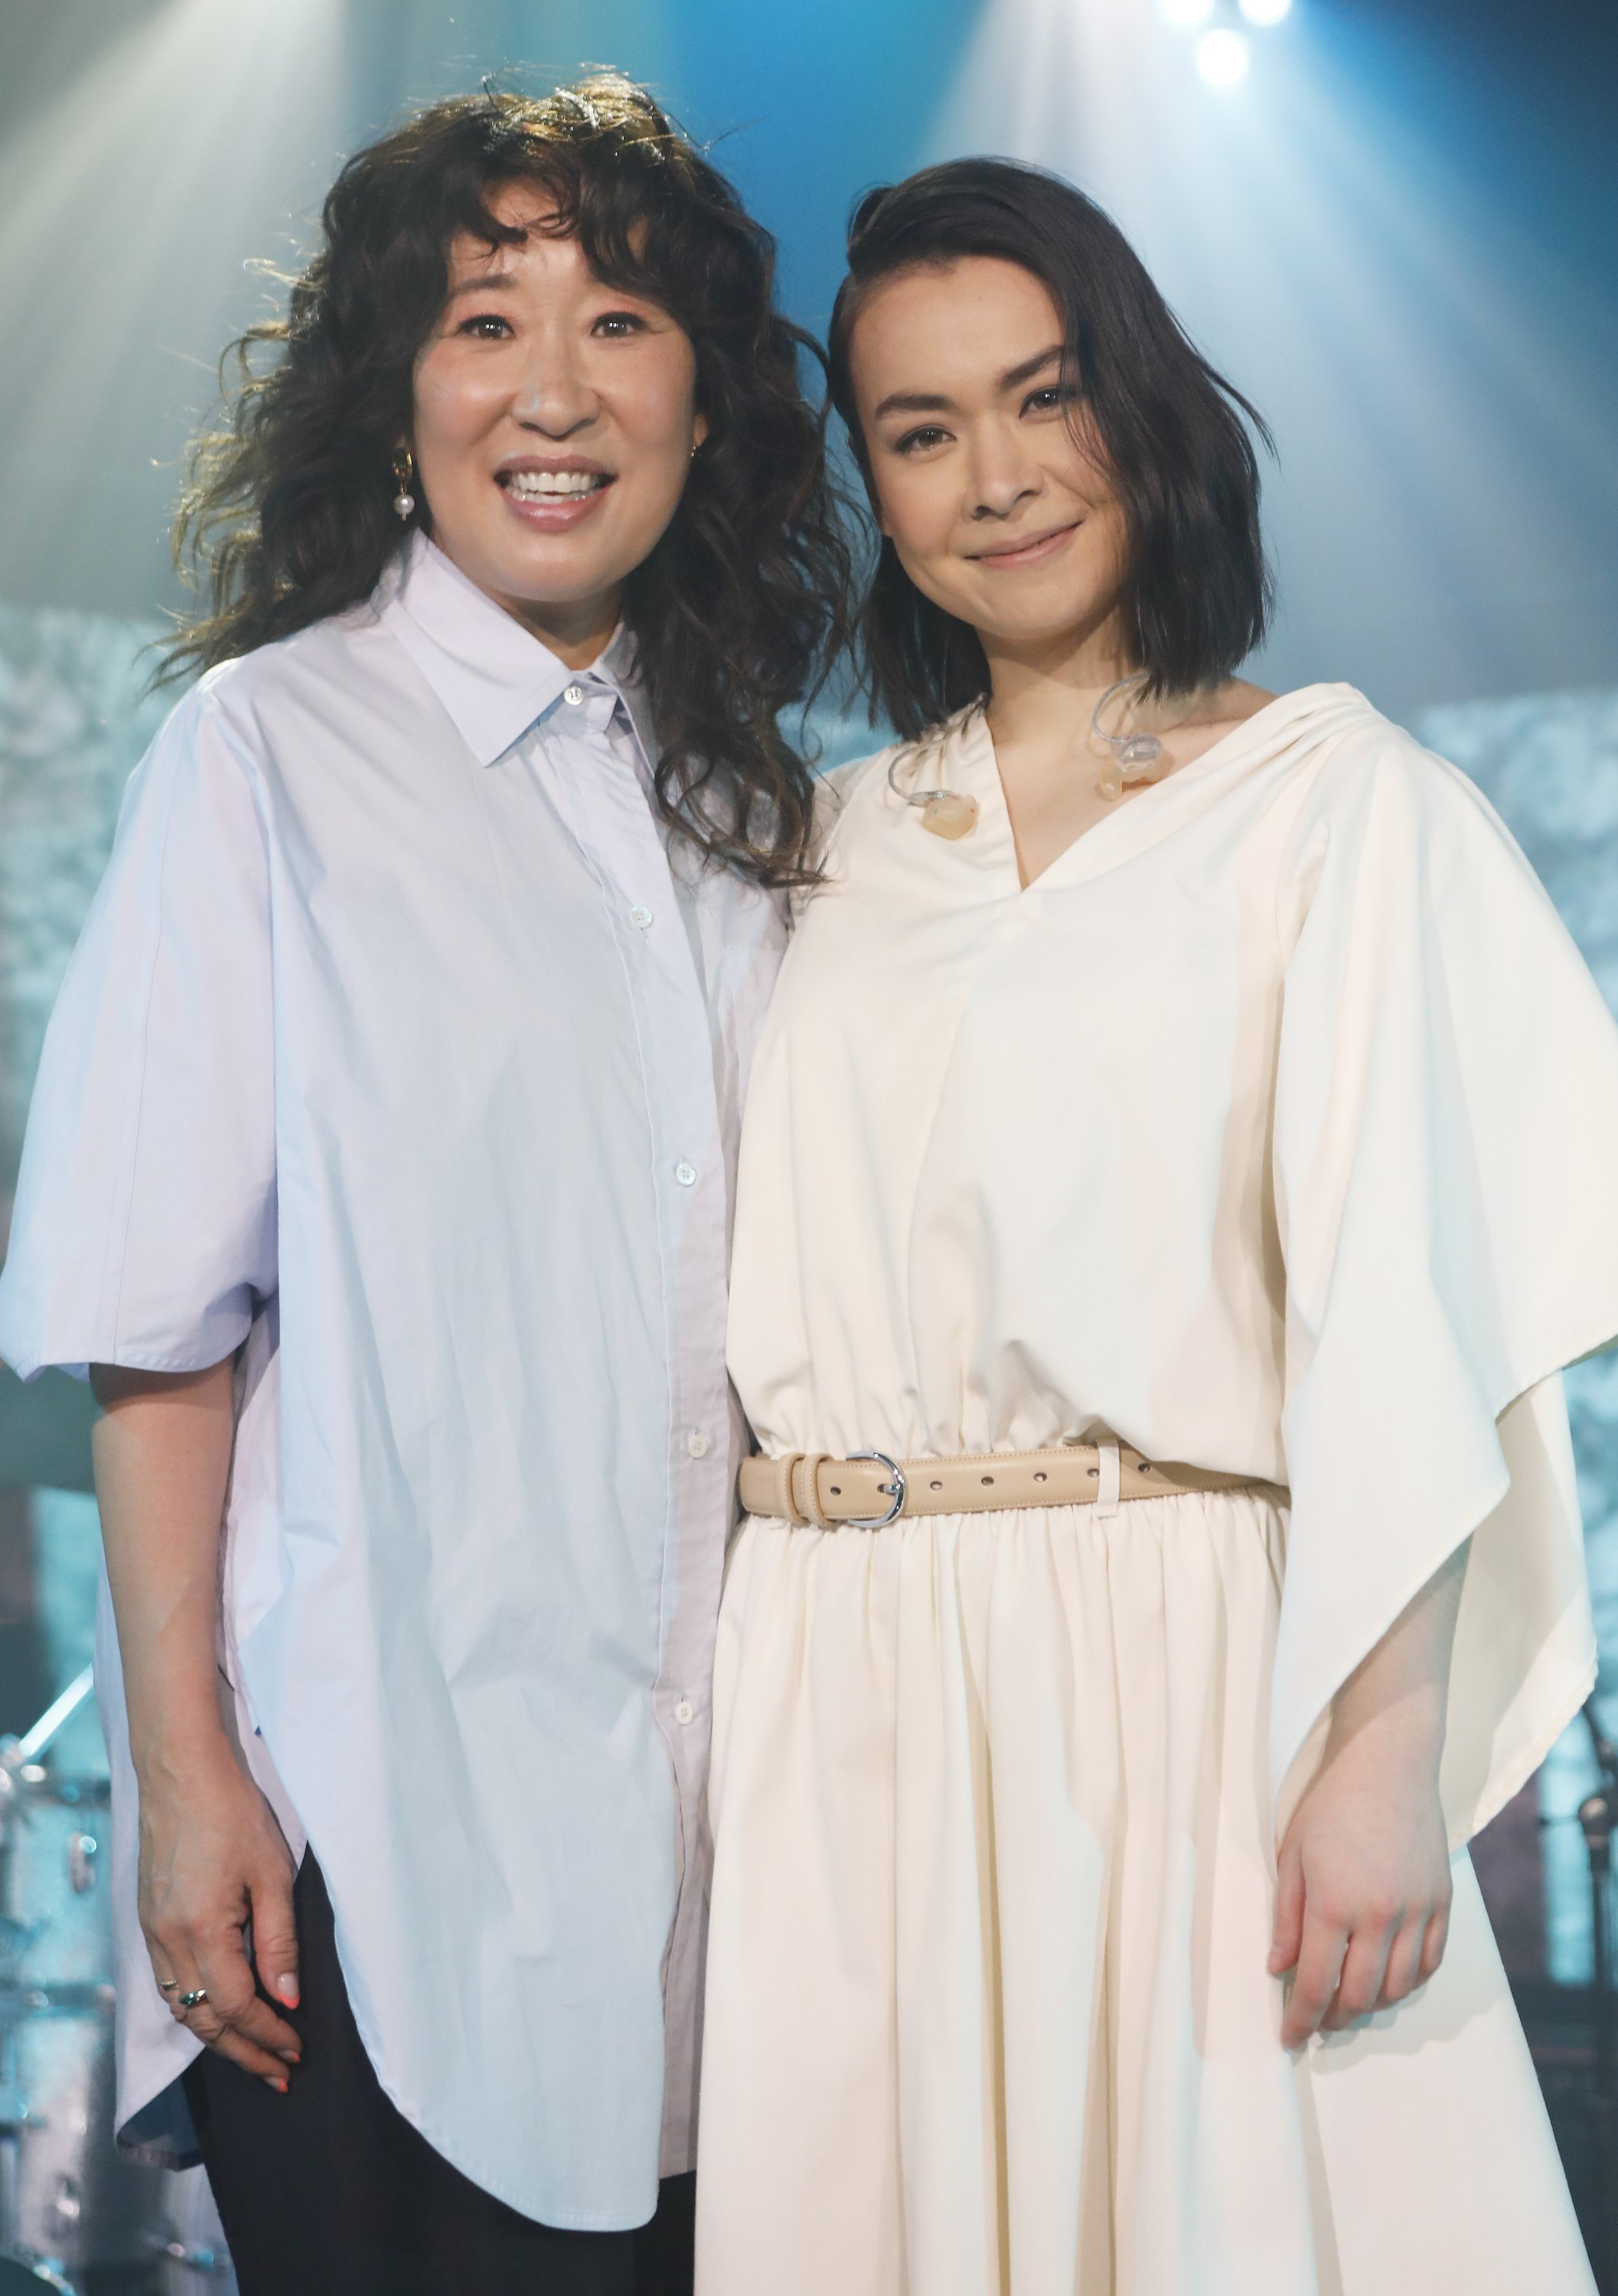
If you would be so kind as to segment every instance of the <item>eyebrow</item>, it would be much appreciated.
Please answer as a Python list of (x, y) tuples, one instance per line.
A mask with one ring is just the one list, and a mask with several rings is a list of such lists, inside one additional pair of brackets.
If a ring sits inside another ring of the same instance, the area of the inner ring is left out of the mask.
[(515, 284), (514, 275), (509, 270), (493, 272), (465, 280), (451, 291), (447, 300), (452, 302), (464, 296), (512, 288)]
[[(895, 412), (948, 412), (955, 403), (945, 395), (897, 391), (883, 400), (874, 411), (873, 420)], [(997, 392), (1002, 394), (1014, 390), (1064, 355), (1064, 345), (1055, 344), (1006, 371), (997, 379)]]

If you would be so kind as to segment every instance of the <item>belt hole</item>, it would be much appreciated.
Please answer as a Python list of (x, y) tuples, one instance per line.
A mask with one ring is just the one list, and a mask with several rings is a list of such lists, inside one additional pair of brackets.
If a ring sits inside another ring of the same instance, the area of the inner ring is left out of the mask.
[(1087, 1474), (1090, 1477), (1098, 1477), (1099, 1472), (1098, 1466), (1091, 1466), (1087, 1471)]
[(842, 1496), (842, 1487), (838, 1486), (831, 1486), (830, 1489), (833, 1496)]
[(1047, 1479), (1047, 1474), (1042, 1471), (1035, 1472), (1033, 1480), (1038, 1483), (1044, 1483)]
[(931, 1482), (930, 1487), (935, 1491), (942, 1488), (942, 1485), (940, 1480), (935, 1480)]
[(994, 1479), (990, 1476), (985, 1475), (981, 1480), (983, 1486), (987, 1487), (992, 1485)]

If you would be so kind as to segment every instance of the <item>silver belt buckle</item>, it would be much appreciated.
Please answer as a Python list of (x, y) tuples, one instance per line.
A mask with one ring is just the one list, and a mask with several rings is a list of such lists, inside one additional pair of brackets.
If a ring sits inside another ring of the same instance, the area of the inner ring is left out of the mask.
[(908, 1494), (907, 1480), (898, 1462), (887, 1455), (877, 1450), (864, 1450), (848, 1455), (850, 1461), (867, 1461), (878, 1463), (888, 1469), (893, 1480), (878, 1487), (882, 1495), (891, 1498), (891, 1503), (886, 1513), (875, 1518), (845, 1518), (842, 1527), (874, 1529), (887, 1527), (903, 1512)]

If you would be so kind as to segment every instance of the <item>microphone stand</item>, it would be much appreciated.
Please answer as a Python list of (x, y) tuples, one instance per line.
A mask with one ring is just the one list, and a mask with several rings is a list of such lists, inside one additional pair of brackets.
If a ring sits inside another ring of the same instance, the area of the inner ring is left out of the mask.
[(1618, 1994), (1614, 1994), (1610, 1909), (1613, 1831), (1618, 1820), (1618, 1749), (1600, 1727), (1593, 1693), (1583, 1710), (1601, 1779), (1600, 1787), (1582, 1801), (1577, 1813), (1586, 1842), (1591, 1889), (1595, 2046), (1594, 2136), (1596, 2199), (1599, 2248), (1599, 2278), (1604, 2291), (1618, 2289)]

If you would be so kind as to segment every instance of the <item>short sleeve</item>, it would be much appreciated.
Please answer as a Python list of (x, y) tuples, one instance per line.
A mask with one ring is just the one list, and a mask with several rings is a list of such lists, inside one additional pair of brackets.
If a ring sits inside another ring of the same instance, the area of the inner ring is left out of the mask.
[(1472, 1538), (1455, 1653), (1442, 1791), (1455, 1840), (1483, 1824), (1532, 1772), (1589, 1689), (1596, 1657), (1560, 1369), (1618, 1332), (1618, 1029), (1542, 888), (1485, 800), (1455, 771), (1385, 728), (1353, 737), (1322, 769), (1297, 840), (1282, 922), (1289, 939), (1277, 1060), (1273, 1177), (1285, 1280), (1286, 1397), (1283, 1425), (1293, 1505), (1271, 1726), (1274, 1776), (1283, 1822), (1310, 1768), (1335, 1693), (1450, 1554)]
[(0, 1355), (26, 1378), (53, 1364), (77, 1370), (96, 1360), (165, 1372), (201, 1368), (226, 1357), (246, 1335), (258, 1305), (275, 1289), (275, 1172), (268, 869), (251, 760), (207, 685), (180, 702), (129, 782), (111, 857), (51, 1018), (29, 1112), (7, 1260), (0, 1280)]

